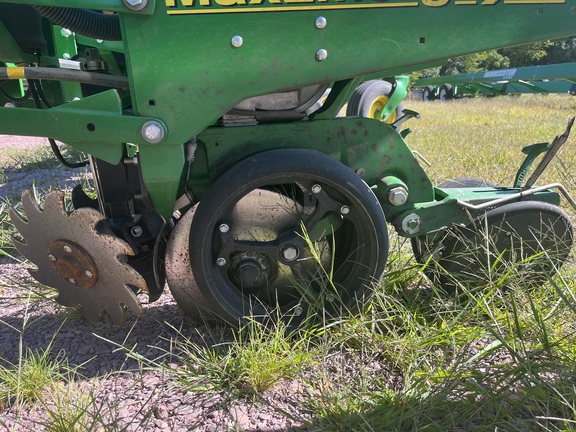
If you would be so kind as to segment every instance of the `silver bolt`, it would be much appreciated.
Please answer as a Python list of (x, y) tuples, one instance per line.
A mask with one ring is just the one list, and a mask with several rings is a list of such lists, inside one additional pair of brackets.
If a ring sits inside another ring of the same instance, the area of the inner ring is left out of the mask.
[(70, 37), (72, 35), (72, 31), (68, 30), (70, 29), (62, 28), (61, 31), (61, 35), (65, 37), (66, 38)]
[(238, 48), (242, 46), (243, 44), (243, 39), (241, 36), (237, 35), (236, 35), (232, 37), (231, 42), (232, 46), (236, 48)]
[(153, 144), (158, 143), (164, 139), (166, 133), (163, 125), (158, 122), (154, 121), (147, 121), (142, 127), (141, 132), (144, 139), (146, 141)]
[(321, 192), (322, 191), (322, 187), (320, 185), (316, 184), (314, 184), (311, 189), (314, 194), (317, 194)]
[(350, 207), (345, 205), (341, 207), (340, 211), (342, 215), (346, 215), (350, 213)]
[(49, 254), (48, 257), (50, 261), (56, 262), (57, 260), (57, 259), (53, 254)]
[(326, 27), (327, 23), (327, 21), (325, 17), (324, 17), (321, 16), (316, 19), (315, 24), (317, 28), (322, 29)]
[(219, 230), (221, 233), (225, 233), (229, 232), (230, 228), (229, 224), (223, 223), (219, 226)]
[(297, 248), (291, 245), (286, 247), (282, 250), (282, 254), (283, 258), (287, 261), (293, 261), (299, 256), (299, 252)]
[(63, 58), (67, 60), (71, 58), (71, 55), (68, 53), (63, 53)]
[(227, 264), (227, 260), (223, 257), (218, 257), (216, 261), (217, 265), (221, 267), (225, 266)]
[(78, 284), (77, 283), (77, 282), (74, 278), (70, 278), (69, 277), (68, 282), (74, 285)]
[(303, 308), (299, 305), (294, 308), (294, 315), (296, 316), (300, 316), (303, 312)]
[(319, 61), (323, 61), (327, 59), (328, 55), (327, 51), (324, 49), (319, 49), (316, 53), (316, 59)]
[(400, 206), (406, 203), (408, 198), (408, 191), (403, 186), (399, 186), (391, 189), (388, 194), (388, 199), (390, 203), (394, 206)]
[(403, 218), (401, 225), (403, 231), (409, 234), (414, 234), (420, 231), (421, 224), (422, 222), (421, 217), (416, 214), (412, 213)]
[(68, 245), (64, 245), (63, 248), (65, 252), (70, 253), (72, 252), (72, 248)]
[(135, 11), (139, 11), (143, 9), (147, 6), (148, 2), (148, 0), (123, 0), (124, 5), (129, 9)]
[(139, 225), (138, 227), (137, 225), (132, 227), (131, 232), (132, 236), (136, 237), (140, 237), (142, 235), (143, 231), (143, 230)]
[(8, 102), (4, 104), (4, 107), (9, 108), (17, 108), (17, 105), (15, 103), (11, 102)]
[(85, 275), (89, 278), (93, 278), (94, 275), (93, 274), (90, 270), (86, 270), (85, 273)]

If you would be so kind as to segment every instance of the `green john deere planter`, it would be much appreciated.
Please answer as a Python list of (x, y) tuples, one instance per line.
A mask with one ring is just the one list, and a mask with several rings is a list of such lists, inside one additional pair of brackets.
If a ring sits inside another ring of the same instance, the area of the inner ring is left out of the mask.
[[(41, 207), (27, 190), (22, 195), (23, 215), (13, 211), (11, 217), (21, 236), (14, 244), (37, 267), (30, 273), (39, 281), (58, 289), (60, 304), (83, 306), (87, 319), (97, 319), (104, 311), (121, 324), (126, 308), (141, 314), (138, 293), (147, 292), (151, 302), (161, 295), (166, 282), (183, 311), (197, 318), (205, 313), (234, 324), (250, 313), (255, 317), (278, 316), (297, 324), (308, 317), (354, 311), (383, 276), (388, 250), (387, 223), (412, 240), (417, 260), (430, 263), (430, 276), (449, 289), (457, 283), (469, 283), (484, 265), (477, 226), (487, 227), (497, 253), (519, 263), (543, 254), (548, 258), (536, 270), (539, 275), (553, 274), (569, 253), (574, 236), (570, 219), (558, 206), (561, 193), (574, 203), (561, 184), (535, 186), (537, 174), (523, 181), (533, 160), (544, 151), (547, 156), (535, 171), (538, 175), (566, 138), (568, 131), (549, 144), (529, 148), (515, 185), (508, 187), (481, 184), (474, 179), (435, 188), (405, 141), (399, 124), (417, 113), (396, 110), (407, 89), (402, 73), (436, 64), (448, 57), (575, 34), (576, 22), (573, 0), (422, 0), (418, 1), (278, 0), (13, 0), (0, 6), (0, 85), (5, 105), (0, 110), (0, 134), (48, 136), (58, 158), (65, 164), (54, 139), (88, 153), (97, 193), (95, 200), (78, 187), (72, 192), (72, 212), (66, 210), (63, 192), (50, 192)], [(375, 103), (366, 102), (365, 92), (385, 92)], [(352, 95), (348, 118), (335, 117)], [(374, 86), (375, 77), (386, 77), (386, 89)]]

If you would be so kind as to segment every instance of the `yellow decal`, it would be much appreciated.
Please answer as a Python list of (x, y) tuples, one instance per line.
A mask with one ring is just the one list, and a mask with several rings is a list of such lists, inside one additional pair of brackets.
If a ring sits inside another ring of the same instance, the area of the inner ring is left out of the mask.
[(25, 79), (25, 68), (23, 67), (10, 67), (6, 68), (6, 70), (7, 75), (8, 79)]
[(564, 4), (567, 0), (410, 0), (406, 1), (390, 0), (164, 0), (168, 15), (233, 13), (260, 12), (327, 10), (398, 8), (416, 7), (423, 6), (436, 8), (446, 6), (453, 2), (456, 6), (465, 5), (472, 5), (491, 6), (503, 1), (504, 4)]

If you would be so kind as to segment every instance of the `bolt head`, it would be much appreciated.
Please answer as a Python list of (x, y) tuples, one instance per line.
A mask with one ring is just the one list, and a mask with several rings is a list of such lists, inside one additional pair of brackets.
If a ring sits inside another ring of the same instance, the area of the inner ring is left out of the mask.
[(70, 253), (72, 252), (72, 248), (68, 245), (64, 245), (63, 248), (66, 251), (64, 252)]
[(285, 260), (290, 262), (295, 260), (297, 259), (299, 255), (299, 251), (296, 247), (292, 245), (287, 245), (289, 246), (284, 247), (282, 251), (282, 256)]
[(321, 192), (322, 191), (322, 187), (318, 184), (314, 184), (311, 189), (314, 194), (317, 194)]
[(73, 278), (69, 278), (68, 281), (69, 283), (73, 285), (77, 285), (77, 281)]
[(402, 219), (401, 226), (403, 231), (409, 234), (414, 234), (421, 230), (420, 229), (422, 222), (421, 217), (414, 213), (411, 213)]
[(327, 59), (328, 57), (328, 55), (327, 50), (323, 49), (319, 49), (316, 53), (316, 59), (319, 61), (323, 61)]
[(229, 224), (223, 223), (219, 225), (219, 230), (221, 233), (225, 233), (229, 232), (230, 228)]
[(317, 18), (315, 22), (315, 26), (319, 29), (322, 29), (326, 27), (327, 23), (327, 21), (325, 17), (320, 16), (320, 17)]
[(85, 275), (89, 278), (93, 278), (94, 275), (93, 274), (90, 270), (86, 270), (85, 273)]
[(143, 137), (146, 142), (154, 144), (158, 143), (164, 139), (165, 135), (165, 130), (163, 126), (159, 123), (154, 121), (150, 121), (143, 124), (141, 132)]
[(124, 5), (129, 9), (136, 11), (139, 11), (143, 9), (147, 6), (148, 2), (148, 0), (123, 0)]
[(302, 315), (303, 311), (304, 311), (302, 307), (299, 305), (294, 308), (294, 316), (298, 316)]
[(142, 235), (143, 231), (143, 230), (139, 225), (138, 227), (137, 225), (132, 227), (131, 232), (132, 236), (136, 237), (140, 237)]
[(232, 37), (231, 42), (232, 46), (236, 48), (238, 48), (242, 46), (243, 44), (243, 39), (241, 36), (237, 35), (236, 35)]
[(48, 257), (50, 261), (55, 262), (57, 261), (56, 255), (55, 257), (53, 254), (49, 254)]
[(400, 206), (406, 203), (408, 198), (408, 192), (404, 187), (400, 186), (399, 187), (395, 187), (390, 190), (388, 194), (388, 199), (390, 203), (394, 206)]
[(342, 215), (346, 215), (350, 213), (350, 209), (349, 206), (345, 205), (341, 207), (340, 211)]
[(62, 28), (61, 31), (61, 35), (66, 38), (70, 37), (72, 35), (72, 31), (68, 30), (70, 29)]
[(216, 261), (216, 264), (221, 267), (225, 266), (227, 264), (227, 260), (223, 257), (218, 257)]

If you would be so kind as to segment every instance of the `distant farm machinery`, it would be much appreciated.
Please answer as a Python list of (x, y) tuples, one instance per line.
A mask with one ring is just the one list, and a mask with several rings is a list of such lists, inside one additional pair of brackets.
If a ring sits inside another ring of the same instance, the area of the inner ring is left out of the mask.
[[(576, 29), (572, 5), (558, 0), (451, 1), (447, 0), (398, 1), (147, 0), (23, 0), (0, 4), (0, 88), (5, 107), (0, 108), (0, 133), (50, 137), (58, 159), (67, 164), (54, 139), (88, 154), (96, 191), (95, 197), (75, 187), (67, 207), (63, 191), (51, 191), (40, 206), (29, 190), (22, 193), (22, 213), (11, 211), (12, 220), (20, 234), (15, 247), (36, 266), (30, 272), (37, 280), (58, 290), (60, 304), (82, 306), (88, 319), (97, 319), (104, 311), (121, 324), (126, 307), (138, 316), (142, 310), (138, 294), (146, 293), (151, 302), (161, 296), (166, 282), (183, 311), (196, 318), (211, 316), (235, 324), (249, 314), (258, 317), (277, 316), (296, 325), (306, 319), (356, 310), (383, 276), (388, 253), (388, 223), (412, 241), (417, 260), (432, 263), (430, 276), (449, 289), (455, 279), (464, 282), (483, 268), (477, 226), (487, 227), (497, 255), (519, 262), (532, 255), (546, 255), (546, 262), (537, 268), (538, 274), (553, 274), (570, 253), (574, 231), (569, 217), (558, 207), (561, 193), (574, 205), (567, 191), (559, 184), (536, 186), (535, 181), (567, 137), (568, 131), (549, 144), (529, 148), (515, 184), (506, 188), (473, 181), (434, 187), (406, 142), (400, 123), (416, 113), (397, 110), (406, 89), (404, 78), (388, 78), (385, 84), (374, 84), (374, 77), (393, 77), (466, 53), (571, 35)], [(524, 182), (529, 167), (541, 153), (547, 154), (531, 178)], [(349, 117), (335, 117), (349, 100)], [(312, 109), (331, 88), (320, 110)], [(381, 95), (368, 102), (367, 94)]]
[(422, 90), (422, 100), (427, 101), (438, 100), (443, 101), (460, 97), (481, 95), (488, 96), (505, 95), (562, 93), (576, 95), (576, 63), (559, 64), (505, 69), (419, 79), (414, 82), (412, 87)]

